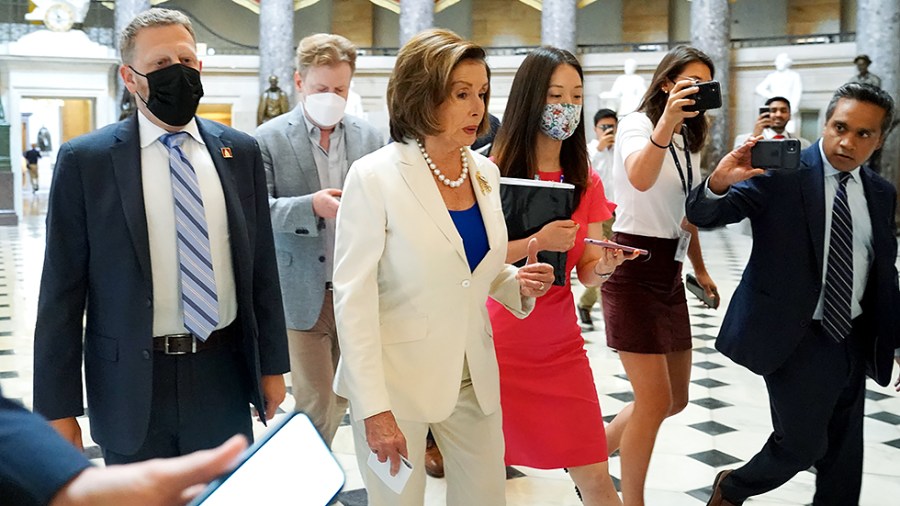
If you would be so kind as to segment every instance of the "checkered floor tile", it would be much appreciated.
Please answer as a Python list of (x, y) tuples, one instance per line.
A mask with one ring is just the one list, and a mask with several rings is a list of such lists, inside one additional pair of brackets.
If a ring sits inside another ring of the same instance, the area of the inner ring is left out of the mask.
[[(689, 301), (695, 348), (689, 406), (684, 411), (662, 424), (647, 481), (647, 504), (700, 506), (706, 503), (713, 478), (719, 470), (735, 466), (752, 457), (768, 436), (771, 429), (766, 393), (761, 379), (726, 359), (714, 349), (714, 340), (730, 297), (739, 280), (750, 249), (750, 239), (736, 231), (727, 229), (701, 233), (706, 263), (723, 297), (722, 309), (714, 312), (693, 299)], [(0, 384), (5, 395), (31, 405), (33, 371), (32, 337), (44, 244), (43, 221), (46, 193), (42, 191), (25, 203), (27, 215), (18, 227), (0, 227)], [(900, 491), (900, 394), (868, 382), (865, 407), (866, 455), (861, 506), (895, 504)], [(596, 307), (592, 310), (593, 325), (583, 327), (587, 348), (606, 421), (634, 398), (618, 356), (606, 347), (602, 312)], [(510, 469), (507, 490), (508, 505), (576, 506), (580, 504), (569, 477), (561, 470), (539, 470), (522, 467)], [(350, 428), (346, 423), (340, 427), (333, 445), (336, 456), (347, 472), (347, 483), (338, 501), (345, 506), (361, 506), (367, 503), (356, 461)], [(804, 505), (811, 502), (814, 488), (814, 474), (805, 471), (779, 489), (746, 502), (750, 505)], [(445, 480), (427, 478), (426, 506), (444, 505)], [(88, 456), (100, 462), (100, 449), (89, 439), (88, 414), (80, 418)], [(610, 470), (617, 484), (620, 473), (619, 456), (610, 458)], [(281, 407), (283, 412), (294, 407), (290, 393)], [(266, 429), (254, 421), (257, 434)], [(582, 287), (574, 287), (576, 299)]]

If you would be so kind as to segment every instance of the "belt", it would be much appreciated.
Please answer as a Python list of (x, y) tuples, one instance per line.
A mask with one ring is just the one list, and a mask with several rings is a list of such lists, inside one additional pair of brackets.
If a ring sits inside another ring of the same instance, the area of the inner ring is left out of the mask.
[(189, 333), (179, 334), (173, 334), (153, 337), (153, 350), (168, 355), (179, 355), (192, 354), (206, 350), (220, 347), (231, 344), (236, 341), (236, 324), (233, 323), (226, 327), (212, 332), (206, 341), (201, 341), (194, 335)]
[(333, 284), (331, 281), (327, 281), (326, 283), (325, 281), (325, 290), (333, 290)]

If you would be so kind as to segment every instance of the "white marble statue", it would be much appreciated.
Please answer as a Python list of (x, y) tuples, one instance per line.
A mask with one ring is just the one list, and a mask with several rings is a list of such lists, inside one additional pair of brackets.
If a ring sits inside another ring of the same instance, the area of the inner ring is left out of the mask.
[[(798, 115), (800, 110), (800, 101), (802, 93), (802, 84), (800, 76), (796, 71), (791, 70), (791, 66), (793, 62), (789, 55), (785, 53), (780, 53), (775, 57), (775, 62), (776, 71), (768, 74), (764, 80), (756, 87), (755, 92), (766, 100), (777, 95), (788, 99), (790, 103), (791, 111)], [(786, 128), (790, 133), (795, 133), (795, 123), (792, 119), (789, 123)]]
[(604, 102), (604, 106), (611, 109), (616, 110), (619, 117), (623, 116), (637, 109), (644, 94), (647, 88), (644, 78), (636, 74), (637, 62), (633, 59), (628, 58), (624, 63), (624, 74), (617, 77), (610, 91), (600, 93), (600, 99)]

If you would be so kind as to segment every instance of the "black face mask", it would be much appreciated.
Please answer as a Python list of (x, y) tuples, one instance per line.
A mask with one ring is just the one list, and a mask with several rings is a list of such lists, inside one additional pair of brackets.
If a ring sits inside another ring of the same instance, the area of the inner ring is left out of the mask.
[(129, 65), (133, 72), (147, 79), (149, 87), (149, 97), (145, 99), (136, 93), (154, 115), (166, 124), (174, 126), (184, 126), (194, 117), (200, 100), (203, 95), (203, 90), (199, 70), (180, 64), (175, 64), (146, 74), (142, 74)]

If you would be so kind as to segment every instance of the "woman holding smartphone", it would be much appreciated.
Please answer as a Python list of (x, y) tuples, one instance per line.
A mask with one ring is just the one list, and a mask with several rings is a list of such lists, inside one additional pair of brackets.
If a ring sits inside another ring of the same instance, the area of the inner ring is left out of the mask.
[(699, 167), (701, 149), (707, 140), (708, 125), (703, 113), (685, 111), (695, 102), (691, 96), (699, 90), (695, 84), (713, 79), (714, 65), (707, 55), (693, 47), (679, 46), (667, 53), (659, 64), (638, 111), (620, 120), (615, 146), (614, 169), (614, 190), (618, 206), (612, 241), (648, 250), (650, 255), (621, 266), (601, 288), (608, 345), (617, 351), (633, 388), (635, 400), (621, 411), (607, 428), (609, 451), (621, 450), (623, 500), (626, 506), (642, 505), (645, 480), (657, 433), (663, 420), (681, 411), (687, 404), (691, 365), (691, 332), (681, 270), (685, 255), (691, 260), (697, 279), (711, 297), (716, 295), (716, 288), (703, 263), (696, 227), (686, 221), (684, 202), (691, 188), (701, 182)]
[(587, 506), (622, 504), (608, 473), (606, 440), (598, 397), (580, 329), (573, 310), (574, 302), (569, 279), (573, 267), (583, 285), (595, 286), (603, 282), (625, 260), (632, 257), (619, 250), (584, 244), (584, 238), (602, 239), (602, 223), (611, 217), (614, 206), (606, 200), (599, 175), (590, 169), (584, 144), (583, 103), (583, 74), (580, 64), (570, 52), (552, 47), (540, 47), (527, 56), (514, 77), (504, 118), (492, 151), (503, 176), (566, 182), (575, 185), (575, 209), (570, 219), (551, 222), (531, 237), (509, 242), (506, 259), (510, 263), (525, 258), (527, 243), (536, 237), (540, 250), (567, 252), (565, 286), (552, 286), (545, 296), (536, 301), (533, 313), (525, 319), (508, 318), (502, 306), (490, 299), (488, 307), (500, 373), (501, 402), (507, 465), (522, 465), (544, 469), (567, 468)]

